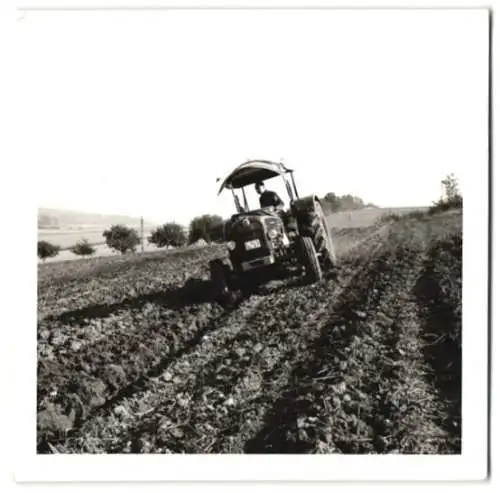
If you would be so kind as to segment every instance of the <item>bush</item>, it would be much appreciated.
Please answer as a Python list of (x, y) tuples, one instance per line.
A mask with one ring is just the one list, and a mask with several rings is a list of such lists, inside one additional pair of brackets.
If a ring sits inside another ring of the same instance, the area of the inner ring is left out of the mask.
[(223, 241), (224, 220), (218, 215), (206, 215), (195, 217), (191, 222), (189, 228), (189, 243), (191, 244), (201, 239), (205, 240), (207, 243)]
[(38, 245), (37, 249), (38, 253), (38, 257), (44, 261), (48, 258), (57, 256), (60, 250), (60, 246), (52, 244), (46, 241), (42, 240), (43, 241), (38, 241)]
[(124, 254), (129, 251), (135, 252), (137, 246), (140, 242), (140, 239), (136, 231), (132, 228), (127, 227), (123, 225), (114, 225), (108, 230), (104, 231), (103, 236), (105, 238), (107, 246), (113, 250)]
[(463, 199), (459, 188), (458, 181), (454, 174), (449, 174), (444, 180), (440, 181), (444, 188), (444, 196), (438, 201), (433, 203), (433, 205), (429, 208), (428, 213), (431, 215), (453, 209), (462, 209), (463, 205)]
[(461, 196), (457, 196), (449, 200), (445, 199), (441, 199), (433, 204), (428, 210), (428, 214), (432, 215), (437, 213), (446, 211), (452, 209), (463, 209), (463, 200)]
[(385, 223), (398, 221), (402, 219), (402, 217), (400, 214), (392, 213), (389, 213), (382, 215), (378, 220), (379, 223)]
[(421, 220), (425, 218), (426, 217), (426, 213), (423, 211), (412, 211), (407, 214), (408, 219), (409, 218), (413, 218), (414, 219)]
[(83, 239), (83, 240), (77, 243), (77, 244), (70, 248), (70, 251), (76, 255), (81, 256), (90, 256), (94, 254), (95, 252), (95, 248), (85, 239)]
[(174, 222), (170, 222), (163, 225), (154, 230), (151, 235), (148, 239), (149, 243), (153, 244), (159, 247), (169, 247), (167, 246), (179, 247), (185, 244), (187, 240), (184, 228), (180, 225)]

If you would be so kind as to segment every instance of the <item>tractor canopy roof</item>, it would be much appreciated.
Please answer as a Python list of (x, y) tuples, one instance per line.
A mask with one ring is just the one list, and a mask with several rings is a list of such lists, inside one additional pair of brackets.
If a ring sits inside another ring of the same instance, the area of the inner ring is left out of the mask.
[(269, 179), (283, 174), (292, 172), (293, 170), (287, 168), (281, 163), (263, 160), (250, 160), (236, 167), (223, 181), (218, 193), (219, 195), (224, 188), (235, 188), (235, 189), (244, 187), (248, 185)]

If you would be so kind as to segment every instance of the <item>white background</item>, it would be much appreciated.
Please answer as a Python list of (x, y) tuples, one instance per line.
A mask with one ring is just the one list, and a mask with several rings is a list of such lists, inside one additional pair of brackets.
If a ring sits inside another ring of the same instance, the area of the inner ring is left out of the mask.
[[(37, 183), (30, 179), (32, 169), (27, 167), (19, 168), (16, 159), (16, 141), (6, 138), (9, 161), (2, 160), (4, 175), (9, 184), (2, 189), (2, 210), (6, 213), (10, 210), (17, 211), (14, 217), (7, 215), (5, 231), (14, 232), (25, 231), (32, 223), (33, 237), (25, 234), (15, 251), (10, 247), (2, 255), (8, 284), (2, 282), (2, 290), (7, 289), (12, 296), (12, 302), (2, 303), (2, 309), (11, 308), (1, 317), (4, 336), (9, 336), (8, 343), (1, 345), (5, 355), (9, 354), (17, 373), (3, 371), (1, 376), (5, 379), (4, 406), (15, 402), (17, 407), (8, 417), (2, 418), (3, 436), (9, 436), (9, 447), (3, 447), (9, 475), (17, 459), (24, 457), (24, 463), (29, 464), (31, 451), (24, 447), (22, 430), (14, 426), (26, 412), (30, 416), (32, 396), (26, 394), (29, 387), (34, 390), (36, 377), (33, 371), (36, 351), (33, 326), (36, 319), (36, 306), (31, 305), (36, 295), (36, 262), (30, 263), (22, 260), (31, 256), (31, 246), (27, 241), (34, 243), (35, 233), (35, 204), (27, 198), (30, 190), (36, 192)], [(485, 246), (486, 242), (484, 217), (486, 204), (484, 162), (483, 150), (478, 147), (478, 160), (476, 166), (467, 168), (463, 183), (465, 203), (464, 226), (464, 352), (469, 351), (470, 361), (475, 361), (477, 373), (465, 370), (464, 386), (468, 385), (470, 398), (463, 404), (479, 411), (476, 421), (472, 423), (472, 435), (476, 429), (476, 439), (483, 439), (483, 417), (480, 413), (486, 404), (484, 400), (484, 371), (481, 350), (484, 345), (485, 303), (484, 281), (486, 274)], [(4, 101), (18, 103), (23, 94), (15, 93), (16, 87), (7, 85), (2, 87), (2, 96), (9, 95)], [(357, 467), (358, 474), (373, 471), (377, 458), (368, 456), (362, 466)], [(468, 463), (455, 466), (450, 472), (457, 478), (471, 466), (474, 456)], [(119, 485), (117, 491), (130, 490), (144, 490), (145, 486)], [(121, 469), (124, 473), (138, 471), (147, 473), (143, 467), (136, 465)], [(68, 489), (68, 485), (48, 485), (43, 489), (47, 491)], [(203, 491), (218, 491), (225, 489), (219, 485), (203, 485)], [(7, 116), (12, 118), (15, 114), (16, 104), (9, 104)], [(349, 488), (373, 491), (374, 485), (354, 486)], [(393, 464), (394, 473), (403, 473), (405, 466)], [(415, 468), (411, 472), (424, 479), (423, 469)], [(188, 470), (190, 475), (200, 471), (203, 465)], [(71, 474), (71, 470), (63, 465), (59, 472)], [(8, 350), (15, 338), (17, 352)], [(228, 477), (236, 471), (228, 465), (226, 469)], [(281, 487), (283, 491), (294, 491), (296, 487), (288, 486)], [(309, 486), (296, 485), (297, 489), (304, 490), (313, 489)], [(92, 476), (96, 471), (87, 468), (86, 477)], [(481, 448), (474, 458), (480, 461)], [(236, 485), (227, 485), (227, 490), (234, 490)], [(93, 486), (92, 491), (100, 491), (101, 487)], [(385, 492), (389, 485), (379, 485)], [(484, 98), (484, 94), (477, 94), (478, 100)], [(297, 470), (297, 466), (288, 466), (292, 471)], [(337, 487), (324, 485), (322, 489)], [(7, 124), (2, 130), (9, 132)], [(481, 140), (481, 127), (477, 132)], [(23, 426), (31, 421), (21, 421)], [(13, 400), (14, 395), (23, 398)], [(392, 485), (399, 490), (401, 485)], [(386, 459), (395, 460), (400, 459), (395, 457)], [(7, 163), (17, 163), (3, 167)], [(478, 396), (472, 395), (475, 389)], [(248, 465), (244, 471), (249, 472)], [(87, 488), (81, 485), (78, 489)], [(179, 490), (187, 490), (179, 486)]]
[[(217, 197), (215, 180), (248, 158), (281, 159), (296, 171), (299, 194), (352, 194), (384, 207), (425, 206), (440, 198), (440, 180), (453, 171), (462, 182), (470, 168), (477, 165), (479, 148), (486, 148), (485, 119), (486, 101), (477, 96), (487, 90), (485, 12), (433, 10), (159, 10), (155, 11), (28, 12), (16, 25), (16, 86), (22, 97), (17, 104), (20, 161), (36, 164), (37, 199), (40, 206), (139, 216), (161, 223), (171, 219), (187, 225), (195, 215), (211, 212), (227, 217), (234, 210), (230, 193)], [(284, 195), (283, 183), (276, 191)]]

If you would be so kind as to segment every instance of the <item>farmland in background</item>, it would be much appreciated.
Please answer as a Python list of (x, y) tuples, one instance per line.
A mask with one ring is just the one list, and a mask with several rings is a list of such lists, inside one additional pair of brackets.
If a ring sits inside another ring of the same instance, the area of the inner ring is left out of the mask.
[(402, 215), (418, 211), (424, 212), (428, 210), (428, 207), (401, 207), (399, 208), (366, 208), (357, 210), (337, 212), (329, 215), (329, 223), (332, 228), (365, 227), (375, 224), (380, 219), (385, 216), (392, 214)]
[(39, 265), (38, 280), (38, 339), (37, 448), (39, 453), (346, 453), (454, 454), (461, 452), (461, 321), (462, 213), (404, 218), (396, 221), (379, 221), (382, 214), (402, 212), (376, 209), (330, 216), (339, 263), (336, 275), (310, 287), (298, 284), (293, 280), (275, 281), (240, 300), (232, 309), (225, 310), (213, 301), (207, 261), (225, 254), (221, 245), (198, 248)]
[[(46, 263), (71, 260), (75, 260), (80, 257), (67, 250), (85, 237), (91, 244), (96, 245), (96, 250), (95, 257), (118, 255), (106, 246), (102, 234), (106, 228), (86, 228), (82, 227), (78, 229), (52, 229), (44, 228), (38, 230), (38, 240), (44, 240), (57, 245), (60, 245), (62, 250), (56, 257), (45, 259)], [(382, 216), (390, 214), (406, 214), (417, 210), (426, 211), (428, 207), (415, 207), (411, 208), (370, 208), (351, 211), (345, 211), (339, 212), (329, 215), (329, 223), (332, 228), (365, 227), (376, 223)], [(155, 227), (150, 225), (144, 228), (144, 248), (146, 252), (152, 252), (162, 250), (153, 245), (149, 244), (147, 238)], [(132, 226), (139, 232), (139, 226), (135, 224)]]
[[(115, 255), (117, 254), (106, 246), (103, 232), (114, 224), (122, 224), (140, 231), (140, 218), (121, 215), (105, 215), (101, 214), (40, 207), (38, 211), (38, 241), (44, 240), (61, 247), (60, 253), (52, 258), (48, 258), (43, 262), (48, 263), (70, 260), (81, 258), (68, 250), (84, 238), (97, 249), (94, 257)], [(145, 220), (144, 227), (144, 243), (145, 251), (154, 251), (158, 250), (155, 246), (148, 243), (147, 238), (155, 226), (149, 221)]]
[[(89, 228), (82, 228), (80, 229), (68, 229), (64, 230), (56, 229), (38, 229), (38, 241), (44, 240), (57, 245), (61, 245), (61, 252), (55, 257), (46, 259), (45, 262), (47, 263), (70, 260), (76, 260), (81, 258), (73, 253), (68, 249), (73, 246), (78, 242), (86, 238), (89, 243), (95, 246), (96, 250), (94, 257), (116, 255), (118, 254), (106, 246), (103, 233), (106, 228), (101, 229)], [(144, 228), (144, 247), (145, 251), (159, 251), (157, 247), (148, 243), (147, 239), (154, 227)], [(134, 227), (139, 233), (140, 227), (134, 225)], [(141, 250), (139, 245), (138, 250)]]

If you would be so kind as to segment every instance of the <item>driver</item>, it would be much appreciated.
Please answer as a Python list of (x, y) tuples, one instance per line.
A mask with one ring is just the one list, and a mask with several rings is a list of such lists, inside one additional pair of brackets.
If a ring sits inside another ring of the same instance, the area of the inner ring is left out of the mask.
[(280, 197), (274, 191), (266, 190), (263, 182), (258, 182), (254, 185), (256, 190), (259, 195), (260, 207), (263, 208), (268, 207), (272, 207), (283, 208), (284, 204)]

